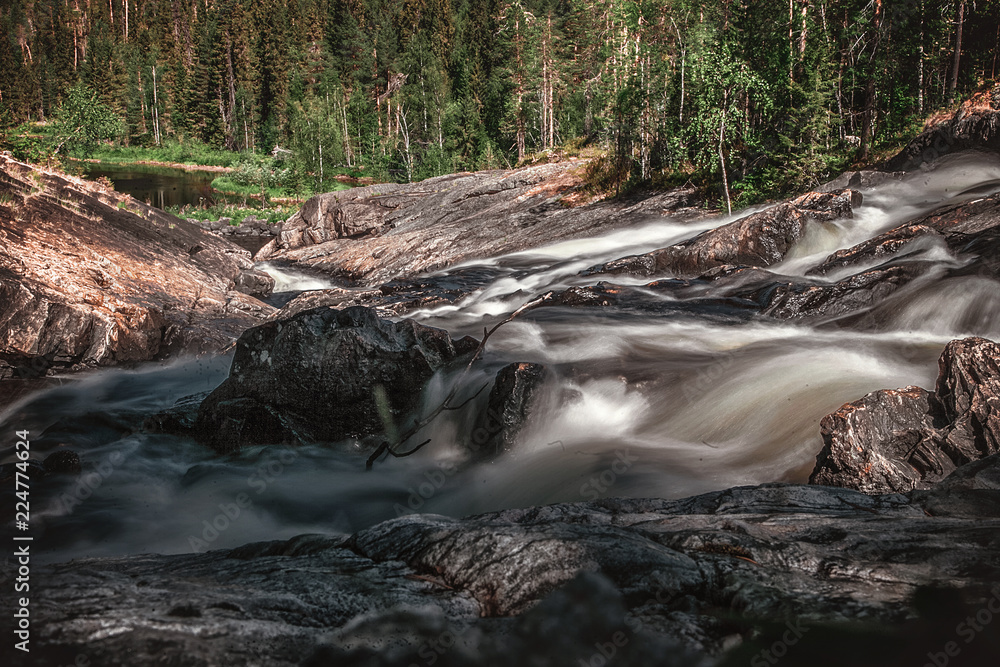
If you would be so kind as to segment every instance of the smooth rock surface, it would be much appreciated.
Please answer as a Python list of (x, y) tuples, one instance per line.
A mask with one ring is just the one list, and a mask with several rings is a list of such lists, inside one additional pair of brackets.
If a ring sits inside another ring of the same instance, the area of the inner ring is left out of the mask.
[(50, 370), (146, 361), (185, 351), (217, 351), (227, 345), (245, 328), (263, 320), (273, 309), (256, 299), (235, 291), (236, 282), (252, 264), (245, 251), (180, 219), (96, 184), (35, 168), (0, 155), (0, 258), (0, 377), (40, 377)]
[(447, 175), (409, 184), (384, 184), (318, 195), (307, 202), (301, 211), (285, 222), (279, 235), (256, 255), (258, 261), (281, 261), (300, 268), (322, 271), (369, 287), (428, 272), (477, 258), (486, 258), (572, 238), (584, 237), (668, 214), (699, 215), (690, 208), (699, 204), (695, 188), (632, 195), (588, 204), (581, 201), (585, 160), (532, 166), (510, 171), (493, 171)]

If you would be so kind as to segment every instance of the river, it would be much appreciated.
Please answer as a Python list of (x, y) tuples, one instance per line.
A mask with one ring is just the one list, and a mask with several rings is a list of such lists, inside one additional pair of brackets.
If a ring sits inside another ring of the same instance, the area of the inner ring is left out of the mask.
[[(211, 536), (212, 549), (309, 533), (345, 533), (412, 510), (458, 516), (503, 508), (592, 499), (603, 495), (679, 497), (745, 484), (806, 481), (822, 444), (818, 427), (823, 416), (871, 391), (914, 384), (932, 389), (939, 355), (947, 340), (968, 335), (1000, 338), (1000, 293), (995, 282), (976, 276), (941, 279), (944, 270), (960, 262), (930, 241), (916, 252), (939, 267), (880, 303), (864, 326), (836, 320), (805, 324), (742, 316), (711, 306), (666, 308), (656, 313), (564, 308), (540, 309), (503, 327), (490, 341), (484, 361), (467, 381), (470, 391), (487, 382), (501, 365), (513, 361), (543, 362), (552, 374), (542, 402), (513, 454), (490, 464), (462, 465), (466, 437), (476, 406), (440, 417), (426, 430), (433, 443), (413, 457), (381, 461), (370, 474), (363, 471), (366, 453), (343, 447), (253, 448), (222, 458), (186, 438), (151, 434), (140, 428), (144, 417), (189, 395), (210, 390), (226, 378), (230, 357), (189, 359), (132, 370), (102, 370), (16, 403), (0, 414), (4, 430), (30, 428), (38, 452), (63, 445), (81, 453), (87, 475), (33, 492), (33, 528), (45, 528), (36, 541), (47, 560), (147, 552), (189, 552), (211, 522), (245, 494), (251, 503)], [(630, 254), (662, 247), (727, 221), (719, 218), (691, 224), (667, 219), (593, 238), (569, 241), (449, 269), (437, 276), (490, 275), (458, 304), (411, 313), (414, 319), (459, 335), (477, 334), (534, 296), (548, 290), (595, 284), (597, 279), (580, 274), (586, 268)], [(854, 217), (816, 226), (775, 271), (800, 277), (836, 249), (850, 246), (942, 204), (969, 200), (1000, 189), (1000, 159), (963, 155), (946, 160), (941, 167), (869, 189)], [(324, 287), (324, 280), (270, 269), (285, 292)], [(446, 394), (454, 375), (436, 377), (426, 391), (425, 406), (433, 406)]]

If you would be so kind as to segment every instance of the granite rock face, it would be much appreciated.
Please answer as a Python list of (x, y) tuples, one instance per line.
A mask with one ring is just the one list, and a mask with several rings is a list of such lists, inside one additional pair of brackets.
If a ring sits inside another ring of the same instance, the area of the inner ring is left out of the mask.
[(467, 260), (491, 257), (571, 238), (579, 238), (669, 214), (700, 215), (691, 208), (699, 203), (695, 189), (678, 189), (663, 193), (648, 193), (589, 203), (581, 200), (586, 160), (531, 166), (515, 170), (452, 174), (409, 184), (383, 184), (318, 195), (282, 225), (279, 235), (258, 252), (256, 259), (281, 262), (296, 268), (324, 272), (369, 287), (451, 266)]
[[(249, 253), (180, 219), (96, 184), (36, 168), (0, 155), (0, 286), (0, 377), (42, 377), (47, 371), (152, 360), (183, 351), (209, 351), (224, 348), (245, 328), (259, 322), (273, 310), (269, 306), (236, 290), (252, 268)], [(259, 283), (251, 292), (263, 295), (267, 288)]]
[(856, 191), (846, 189), (834, 192), (808, 193), (708, 231), (681, 243), (645, 254), (623, 258), (592, 269), (592, 273), (647, 275), (661, 273), (679, 276), (697, 276), (713, 268), (725, 265), (742, 265), (758, 267), (767, 267), (783, 259), (796, 241), (801, 238), (810, 220), (827, 221), (852, 216), (853, 208), (862, 205), (862, 196)]
[(918, 387), (879, 391), (846, 405), (823, 420), (821, 426), (824, 444), (810, 479), (811, 483), (850, 488), (869, 493), (901, 492), (928, 488), (961, 466), (1000, 452), (1000, 346), (980, 337), (949, 342), (940, 359), (936, 391), (932, 394)]
[[(613, 666), (746, 664), (785, 635), (790, 664), (845, 664), (861, 654), (860, 664), (917, 664), (953, 638), (956, 623), (1000, 594), (1000, 454), (962, 467), (929, 491), (872, 496), (844, 488), (776, 484), (737, 488), (680, 500), (607, 500), (500, 512), (460, 520), (430, 515), (403, 516), (345, 537), (315, 535), (206, 553), (85, 560), (39, 568), (32, 580), (33, 645), (27, 664), (69, 664), (80, 653), (101, 666), (145, 664), (157, 655), (183, 655), (187, 665), (381, 665), (391, 667), (427, 664), (491, 666), (587, 664), (614, 648)], [(966, 651), (975, 664), (995, 664), (1000, 648), (985, 635)], [(7, 597), (12, 573), (0, 578)]]
[(435, 372), (471, 349), (465, 338), (457, 344), (444, 330), (427, 327), (408, 320), (393, 322), (379, 319), (373, 310), (362, 307), (342, 309), (317, 308), (247, 330), (238, 341), (229, 378), (208, 396), (200, 408), (195, 428), (199, 438), (219, 451), (237, 451), (242, 445), (336, 441), (383, 433), (387, 431), (386, 418), (394, 420), (397, 426), (417, 408), (423, 387)]

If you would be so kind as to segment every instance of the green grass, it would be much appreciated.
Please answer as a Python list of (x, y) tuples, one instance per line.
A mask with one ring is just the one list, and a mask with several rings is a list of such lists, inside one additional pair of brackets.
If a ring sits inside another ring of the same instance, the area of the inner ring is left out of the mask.
[(102, 162), (123, 164), (148, 161), (210, 166), (230, 167), (244, 156), (240, 153), (212, 147), (194, 140), (169, 140), (160, 146), (116, 146), (102, 145), (91, 151), (86, 155), (73, 155), (73, 157), (96, 159)]
[(234, 224), (240, 223), (247, 217), (251, 216), (265, 220), (271, 225), (285, 220), (299, 210), (299, 205), (278, 206), (263, 210), (230, 205), (218, 205), (206, 208), (201, 208), (190, 206), (179, 206), (167, 207), (167, 212), (182, 218), (193, 218), (199, 220), (216, 220), (222, 217), (231, 218)]
[[(237, 183), (232, 177), (225, 175), (212, 180), (211, 187), (215, 190), (225, 194), (252, 197), (260, 197), (260, 187)], [(287, 188), (273, 187), (267, 187), (268, 198), (307, 198), (317, 194), (309, 187), (304, 187), (295, 192), (289, 192)], [(349, 186), (337, 181), (332, 181), (324, 184), (322, 192), (329, 192), (349, 189)]]

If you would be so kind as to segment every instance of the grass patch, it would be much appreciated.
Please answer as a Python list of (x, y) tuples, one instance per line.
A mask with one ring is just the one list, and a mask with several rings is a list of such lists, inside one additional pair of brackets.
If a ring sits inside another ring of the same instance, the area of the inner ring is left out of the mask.
[(102, 162), (117, 164), (126, 164), (146, 161), (210, 166), (230, 167), (246, 155), (240, 153), (212, 147), (194, 140), (170, 140), (159, 146), (116, 146), (102, 145), (90, 151), (85, 155), (73, 153), (71, 157), (96, 159)]
[(223, 217), (232, 218), (232, 224), (240, 224), (247, 216), (265, 220), (268, 224), (275, 224), (283, 221), (290, 217), (300, 209), (298, 205), (284, 205), (270, 208), (265, 210), (248, 208), (240, 206), (222, 204), (205, 208), (190, 206), (177, 206), (167, 207), (167, 212), (184, 219), (191, 218), (202, 221), (217, 220)]

